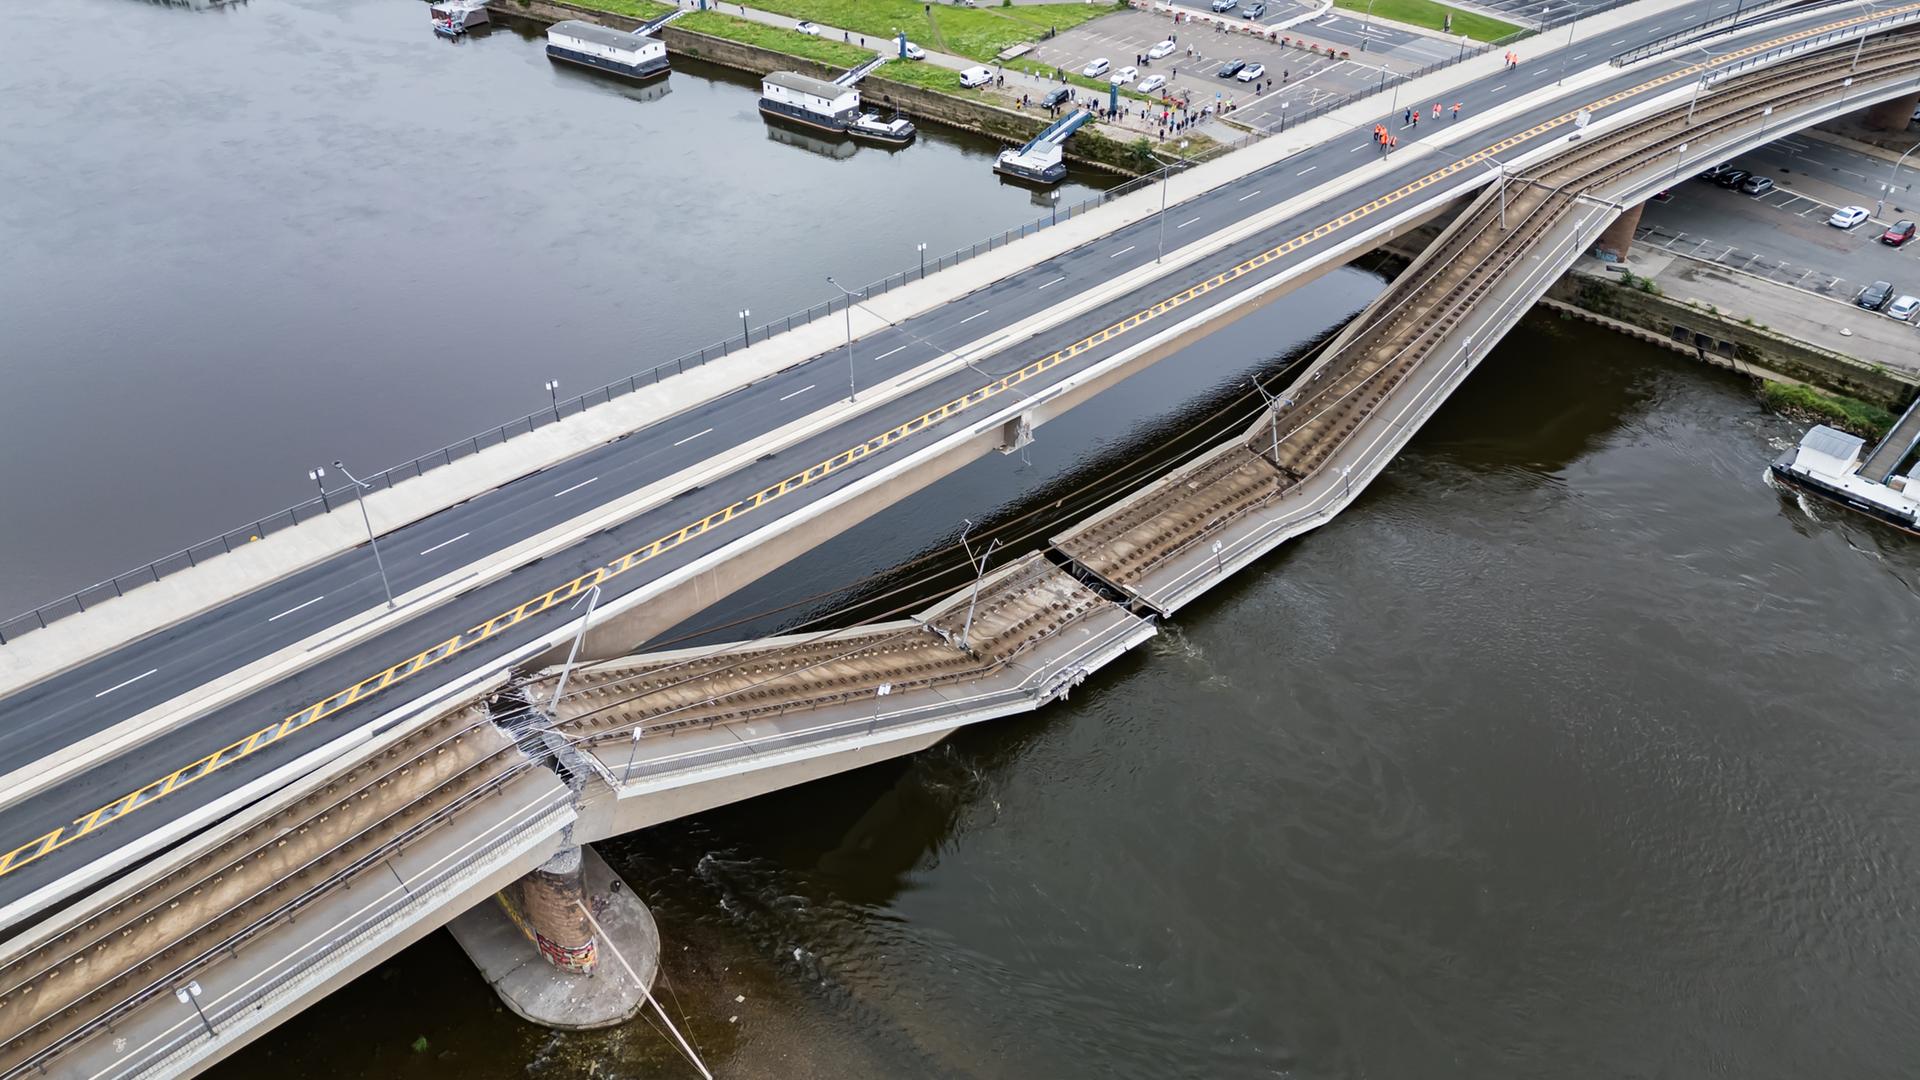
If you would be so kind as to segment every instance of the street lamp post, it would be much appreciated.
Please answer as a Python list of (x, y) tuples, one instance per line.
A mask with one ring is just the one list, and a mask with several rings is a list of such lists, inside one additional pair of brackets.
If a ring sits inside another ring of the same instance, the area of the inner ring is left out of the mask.
[[(596, 605), (601, 593), (601, 586), (597, 584), (592, 586), (584, 598), (587, 607), (548, 705), (547, 713), (557, 719), (557, 706), (563, 695), (564, 689), (574, 665)], [(573, 606), (577, 607), (581, 601), (577, 599)]]
[(857, 401), (857, 394), (853, 356), (853, 340), (851, 334), (851, 313), (855, 297), (851, 292), (838, 285), (832, 276), (828, 276), (826, 280), (843, 294), (847, 300), (845, 305), (847, 342), (846, 351), (849, 381), (849, 402)]
[(1497, 167), (1499, 178), (1498, 184), (1500, 219), (1500, 224), (1503, 231), (1508, 230), (1507, 215), (1507, 203), (1506, 190), (1508, 175), (1505, 163), (1493, 158), (1482, 160), (1483, 165), (1491, 164)]
[(1363, 52), (1368, 50), (1370, 31), (1371, 10), (1374, 0), (1368, 0), (1363, 26), (1360, 32), (1362, 37), (1361, 48)]
[[(1890, 197), (1897, 187), (1897, 172), (1908, 156), (1916, 150), (1920, 150), (1920, 142), (1901, 155), (1892, 166), (1883, 192), (1884, 196)], [(1885, 197), (1879, 200), (1877, 213), (1884, 211)]]
[(1056, 189), (1049, 192), (1049, 198), (1052, 209), (1052, 224), (1057, 226), (1058, 218), (1058, 201), (1060, 197), (1060, 192)]
[(554, 418), (556, 422), (560, 419), (557, 402), (557, 390), (560, 384), (557, 380), (549, 380), (544, 383), (544, 388), (549, 392), (551, 405)]
[(203, 992), (200, 984), (196, 981), (190, 981), (184, 986), (175, 988), (174, 995), (179, 1003), (191, 1005), (205, 1027), (208, 1034), (212, 1037), (216, 1034), (210, 1020), (197, 1002)]
[(925, 253), (927, 246), (925, 242), (922, 242), (917, 245), (920, 263), (920, 277), (924, 279), (926, 272)]
[[(1575, 30), (1578, 24), (1579, 19), (1571, 19), (1568, 24), (1569, 31), (1568, 40), (1565, 47), (1569, 53), (1573, 43)], [(1563, 84), (1572, 62), (1572, 57), (1563, 63), (1562, 73), (1556, 85)]]
[[(1163, 170), (1162, 201), (1159, 214), (1159, 252), (1156, 257), (1156, 263), (1161, 262), (1164, 256), (1165, 236), (1165, 213), (1167, 206), (1167, 196), (1170, 173), (1173, 162), (1163, 161)], [(1183, 139), (1177, 146), (1183, 155), (1190, 143)]]
[(325, 467), (317, 467), (309, 470), (309, 478), (315, 481), (320, 493), (323, 503), (323, 508), (330, 512), (330, 506), (327, 501), (327, 492), (324, 480), (326, 472)]
[(743, 326), (743, 344), (750, 344), (750, 333), (748, 320), (751, 314), (750, 309), (741, 309), (738, 314)]
[(360, 480), (347, 470), (341, 461), (336, 460), (332, 465), (350, 480), (355, 488), (356, 501), (360, 508), (386, 596), (387, 606), (391, 609), (396, 606), (393, 594), (374, 531), (371, 526), (370, 517), (364, 503), (364, 490), (371, 486)]

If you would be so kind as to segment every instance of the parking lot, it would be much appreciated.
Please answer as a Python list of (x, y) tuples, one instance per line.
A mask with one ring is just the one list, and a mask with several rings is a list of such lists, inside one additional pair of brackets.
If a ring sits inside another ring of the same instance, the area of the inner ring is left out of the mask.
[[(1757, 196), (1691, 178), (1676, 179), (1668, 199), (1647, 204), (1635, 242), (1775, 281), (1813, 294), (1850, 302), (1873, 281), (1889, 281), (1897, 294), (1920, 294), (1920, 240), (1895, 248), (1878, 239), (1892, 221), (1914, 217), (1910, 174), (1904, 174), (1890, 194), (1881, 189), (1893, 171), (1887, 161), (1805, 136), (1793, 136), (1735, 160), (1734, 166), (1775, 180), (1774, 190)], [(1841, 206), (1859, 205), (1871, 212), (1884, 197), (1884, 212), (1849, 230), (1831, 226), (1827, 220)]]
[[(1107, 58), (1114, 69), (1131, 66), (1156, 43), (1172, 36), (1178, 45), (1172, 56), (1140, 65), (1140, 76), (1167, 75), (1171, 94), (1191, 102), (1191, 107), (1235, 105), (1234, 120), (1260, 129), (1279, 126), (1285, 113), (1297, 114), (1359, 91), (1380, 87), (1387, 74), (1416, 70), (1460, 51), (1456, 44), (1400, 31), (1359, 35), (1360, 22), (1340, 12), (1286, 30), (1283, 36), (1348, 52), (1346, 59), (1275, 42), (1251, 34), (1220, 32), (1207, 22), (1175, 23), (1165, 16), (1131, 10), (1107, 16), (1038, 43), (1028, 57), (1076, 73), (1096, 58)], [(1264, 65), (1260, 90), (1251, 83), (1217, 77), (1222, 67), (1235, 60)], [(1275, 22), (1276, 10), (1270, 7), (1266, 20)], [(1373, 42), (1367, 50), (1360, 51), (1360, 40)]]

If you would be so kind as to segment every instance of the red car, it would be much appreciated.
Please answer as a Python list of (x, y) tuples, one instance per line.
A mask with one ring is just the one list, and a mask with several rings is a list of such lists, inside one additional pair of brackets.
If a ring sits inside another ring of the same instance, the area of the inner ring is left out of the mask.
[(1880, 239), (1883, 244), (1898, 247), (1913, 239), (1916, 234), (1916, 222), (1909, 220), (1901, 220), (1894, 223), (1890, 228), (1885, 231)]

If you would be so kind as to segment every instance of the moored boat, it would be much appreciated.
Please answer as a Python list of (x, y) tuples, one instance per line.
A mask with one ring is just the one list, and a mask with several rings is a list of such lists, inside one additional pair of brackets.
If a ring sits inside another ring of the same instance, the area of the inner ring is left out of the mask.
[(664, 44), (658, 39), (638, 33), (630, 33), (579, 20), (567, 20), (550, 25), (547, 32), (547, 53), (550, 58), (591, 68), (633, 80), (650, 79), (667, 73), (669, 66)]
[(485, 0), (444, 0), (430, 5), (430, 16), (435, 33), (448, 37), (458, 37), (472, 30), (489, 24), (489, 16)]
[(915, 126), (905, 118), (897, 114), (890, 119), (883, 120), (876, 113), (860, 113), (848, 128), (848, 133), (857, 139), (893, 146), (905, 146), (913, 141), (917, 133)]
[(858, 89), (792, 72), (776, 71), (766, 75), (763, 80), (763, 94), (759, 101), (760, 111), (766, 116), (829, 132), (847, 133), (860, 114)]

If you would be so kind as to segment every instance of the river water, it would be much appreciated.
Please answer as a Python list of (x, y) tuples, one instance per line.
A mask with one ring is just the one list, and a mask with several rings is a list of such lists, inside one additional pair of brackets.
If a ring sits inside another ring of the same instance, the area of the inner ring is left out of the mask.
[[(1155, 640), (1038, 715), (972, 728), (930, 751), (600, 845), (654, 910), (666, 943), (663, 998), (719, 1075), (739, 1077), (1901, 1077), (1920, 1059), (1920, 738), (1913, 715), (1920, 546), (1770, 492), (1761, 470), (1800, 428), (1760, 411), (1742, 380), (1575, 324), (1538, 317), (1513, 334), (1351, 510), (1185, 609)], [(399, 408), (446, 426), (523, 399), (555, 363), (601, 372), (628, 335), (722, 334), (730, 309), (668, 279), (809, 301), (815, 264), (868, 257), (875, 277), (924, 229), (984, 235), (1032, 210), (984, 174), (983, 148), (933, 137), (900, 156), (861, 152), (842, 164), (765, 140), (750, 122), (689, 137), (678, 177), (566, 161), (551, 136), (618, 91), (546, 70), (533, 44), (511, 35), (443, 48), (403, 0), (303, 7), (257, 2), (223, 15), (75, 3), (229, 81), (224, 92), (151, 83), (37, 97), (34, 122), (9, 111), (4, 132), (73, 130), (91, 108), (137, 135), (164, 98), (182, 119), (143, 136), (157, 171), (200, 174), (219, 146), (259, 138), (282, 154), (228, 157), (246, 176), (190, 197), (133, 169), (69, 180), (7, 154), (39, 210), (0, 209), (36, 260), (87, 242), (102, 286), (6, 264), (11, 383), (89, 388), (100, 412), (8, 401), (9, 493), (41, 483), (30, 454), (110, 456), (89, 442), (155, 426), (145, 395), (189, 370), (224, 383), (232, 415), (178, 435), (209, 489), (247, 480), (285, 436), (311, 455), (336, 424), (374, 456)], [(703, 618), (703, 630), (833, 587), (947, 544), (967, 516), (986, 524), (1038, 512), (1232, 403), (1249, 372), (1279, 370), (1381, 287), (1367, 267), (1339, 272), (1260, 309), (1045, 429), (1026, 454), (977, 462)], [(649, 1023), (561, 1036), (513, 1020), (446, 934), (436, 933), (216, 1068), (214, 1077), (692, 1077)], [(73, 529), (156, 537), (182, 495), (171, 469), (140, 472), (164, 493), (108, 508), (85, 471), (44, 508)], [(615, 115), (672, 132), (684, 109), (751, 118), (751, 87), (679, 71), (665, 99), (616, 102)], [(394, 208), (437, 154), (449, 186), (478, 183), (487, 212), (419, 224)], [(797, 229), (776, 258), (778, 215), (740, 218), (755, 199), (812, 206), (857, 189), (854, 232)], [(722, 276), (585, 245), (607, 221), (648, 224), (633, 235), (742, 268)], [(488, 302), (427, 320), (413, 313), (463, 261), (489, 287)], [(8, 533), (11, 581), (67, 572), (52, 535)], [(357, 381), (390, 392), (269, 421), (253, 411)], [(182, 256), (180, 212), (218, 222), (224, 197), (248, 209), (243, 228), (210, 231)], [(870, 174), (922, 168), (943, 202), (936, 216)], [(198, 45), (253, 23), (254, 58)], [(301, 296), (275, 297), (262, 260), (308, 283)], [(138, 163), (88, 135), (60, 153)], [(789, 623), (804, 607), (739, 623), (736, 634)], [(145, 263), (194, 268), (135, 288)], [(765, 151), (779, 164), (740, 174), (728, 162)], [(390, 201), (356, 212), (357, 184)], [(468, 405), (437, 404), (448, 378)]]

